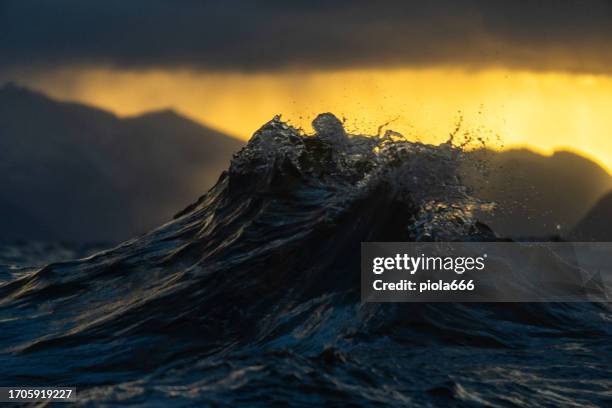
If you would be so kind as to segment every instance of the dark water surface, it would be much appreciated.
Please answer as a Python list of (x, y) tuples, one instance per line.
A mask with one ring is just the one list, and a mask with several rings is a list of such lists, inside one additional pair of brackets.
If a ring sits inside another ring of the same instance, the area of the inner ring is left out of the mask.
[(449, 144), (433, 146), (381, 138), (346, 137), (333, 119), (323, 117), (316, 127), (317, 137), (306, 137), (277, 119), (264, 126), (234, 159), (215, 187), (172, 222), (147, 235), (82, 260), (55, 263), (39, 268), (0, 266), (0, 386), (77, 386), (80, 405), (207, 406), (331, 405), (386, 406), (599, 407), (612, 406), (612, 312), (607, 304), (360, 304), (359, 253), (362, 241), (496, 240), (491, 230), (475, 221), (473, 209), (487, 205), (470, 197), (456, 174), (463, 152)]

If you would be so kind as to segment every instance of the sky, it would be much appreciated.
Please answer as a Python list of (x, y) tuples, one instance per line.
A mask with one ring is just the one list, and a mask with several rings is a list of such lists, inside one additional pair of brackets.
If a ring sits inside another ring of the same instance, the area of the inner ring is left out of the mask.
[(391, 121), (390, 127), (425, 142), (444, 141), (460, 117), (466, 129), (490, 136), (491, 144), (508, 147), (525, 144), (545, 153), (561, 148), (582, 152), (606, 167), (612, 169), (612, 143), (608, 142), (612, 123), (610, 112), (612, 101), (612, 3), (603, 0), (475, 1), (436, 0), (430, 1), (253, 1), (71, 0), (0, 0), (0, 81), (13, 80), (59, 98), (93, 104), (126, 116), (168, 107), (245, 140), (263, 123), (277, 114), (308, 130), (308, 123), (318, 112), (331, 111), (346, 118), (348, 128), (359, 133), (375, 132), (379, 125)]

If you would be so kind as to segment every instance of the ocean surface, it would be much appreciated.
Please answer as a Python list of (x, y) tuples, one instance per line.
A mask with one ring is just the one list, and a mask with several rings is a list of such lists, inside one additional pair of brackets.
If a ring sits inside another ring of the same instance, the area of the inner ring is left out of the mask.
[[(264, 125), (233, 159), (214, 187), (172, 221), (143, 236), (97, 253), (62, 253), (56, 259), (85, 258), (48, 263), (27, 250), (0, 258), (0, 386), (76, 386), (79, 406), (227, 406), (612, 407), (612, 311), (608, 304), (583, 303), (501, 304), (363, 304), (360, 300), (360, 243), (367, 241), (488, 241), (500, 239), (488, 227), (478, 222), (477, 211), (487, 211), (491, 206), (472, 197), (462, 184), (459, 170), (464, 152), (451, 141), (435, 146), (406, 141), (392, 131), (377, 137), (348, 136), (333, 115), (321, 115), (314, 123), (316, 135), (308, 137), (277, 118)], [(41, 251), (51, 257), (58, 248)]]

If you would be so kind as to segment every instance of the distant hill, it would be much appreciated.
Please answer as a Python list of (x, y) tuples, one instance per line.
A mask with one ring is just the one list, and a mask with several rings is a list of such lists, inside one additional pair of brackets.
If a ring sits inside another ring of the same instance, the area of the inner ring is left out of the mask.
[(589, 241), (612, 242), (612, 192), (611, 192), (598, 201), (595, 205), (576, 226), (569, 237), (573, 241)]
[(567, 236), (575, 225), (603, 195), (612, 190), (612, 180), (609, 174), (597, 164), (582, 156), (566, 151), (559, 151), (550, 156), (545, 156), (526, 149), (515, 149), (499, 152), (479, 151), (473, 152), (474, 162), (483, 162), (485, 173), (476, 172), (470, 167), (466, 180), (473, 186), (478, 197), (497, 202), (500, 208), (492, 215), (485, 214), (480, 218), (493, 228), (498, 235), (513, 237), (547, 237), (552, 235)]
[(11, 84), (0, 87), (0, 242), (20, 239), (61, 240), (72, 242), (113, 241), (122, 240), (147, 231), (171, 219), (176, 212), (192, 202), (212, 185), (227, 166), (232, 154), (242, 146), (243, 142), (196, 123), (170, 110), (149, 113), (131, 118), (120, 118), (111, 113), (80, 104), (59, 102), (39, 93)]

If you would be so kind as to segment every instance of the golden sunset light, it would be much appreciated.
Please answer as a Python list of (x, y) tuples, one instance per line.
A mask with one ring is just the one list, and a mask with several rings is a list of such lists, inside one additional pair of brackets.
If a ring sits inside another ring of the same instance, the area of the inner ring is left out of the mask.
[(466, 130), (479, 132), (488, 139), (489, 148), (525, 146), (548, 154), (557, 149), (573, 150), (588, 156), (608, 169), (612, 168), (612, 144), (607, 143), (612, 121), (609, 111), (612, 104), (612, 78), (608, 76), (492, 69), (475, 71), (460, 69), (439, 68), (428, 69), (297, 71), (259, 74), (213, 73), (178, 70), (123, 71), (108, 69), (66, 69), (49, 74), (24, 78), (20, 81), (42, 90), (59, 99), (79, 101), (108, 109), (122, 116), (138, 114), (150, 110), (172, 108), (202, 123), (243, 139), (248, 139), (253, 131), (276, 114), (310, 132), (310, 121), (320, 112), (330, 111), (347, 120), (347, 127), (351, 132), (373, 134), (382, 123), (393, 122), (387, 127), (426, 142), (444, 142), (460, 116)]

